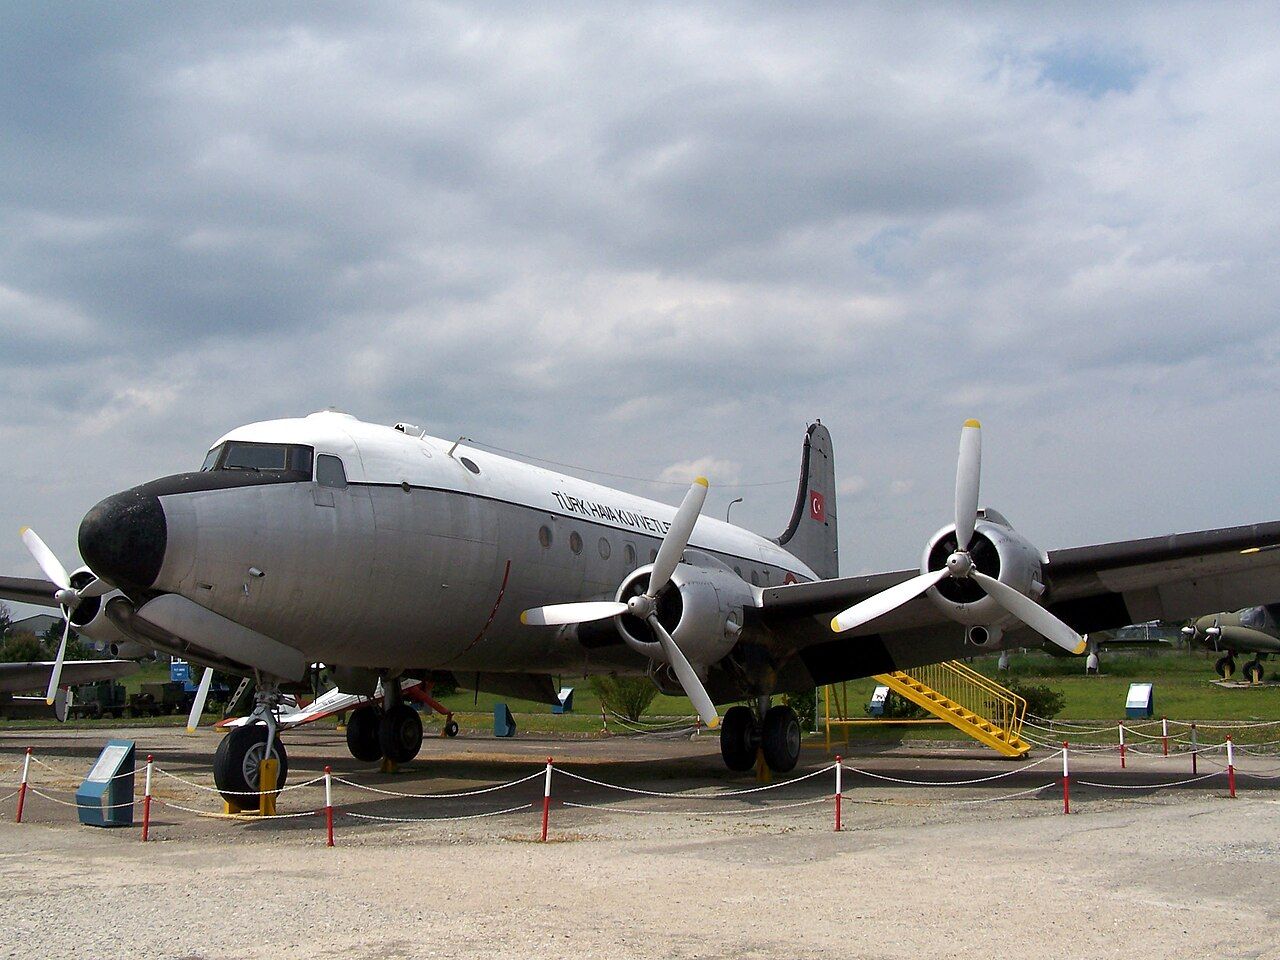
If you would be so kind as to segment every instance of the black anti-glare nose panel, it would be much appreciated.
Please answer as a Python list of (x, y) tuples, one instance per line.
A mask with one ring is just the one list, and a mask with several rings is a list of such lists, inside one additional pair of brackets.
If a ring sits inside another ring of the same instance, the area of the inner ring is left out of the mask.
[(159, 498), (138, 488), (106, 498), (90, 510), (81, 523), (78, 536), (80, 555), (94, 572), (122, 588), (150, 588), (157, 577), (164, 559), (167, 539), (167, 525)]

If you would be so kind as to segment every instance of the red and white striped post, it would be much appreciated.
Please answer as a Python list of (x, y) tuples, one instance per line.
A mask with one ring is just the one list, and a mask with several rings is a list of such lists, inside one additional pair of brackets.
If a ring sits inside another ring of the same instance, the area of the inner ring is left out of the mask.
[(28, 788), (29, 768), (31, 758), (32, 748), (28, 746), (25, 753), (22, 777), (18, 795), (15, 822), (21, 824), (26, 793)]
[(1119, 735), (1119, 748), (1120, 764), (1122, 769), (1126, 768), (1126, 753), (1125, 730), (1123, 720), (1118, 723)]
[(842, 831), (842, 759), (840, 755), (836, 755), (835, 760), (835, 816), (834, 829), (836, 833)]
[(1163, 756), (1167, 757), (1169, 752), (1168, 729), (1168, 724), (1167, 717), (1162, 718), (1162, 744)]
[(544, 793), (540, 841), (546, 842), (548, 833), (550, 803), (551, 799), (551, 790), (553, 763), (552, 758), (548, 756), (546, 766), (544, 784)]
[(151, 802), (152, 775), (153, 765), (153, 755), (149, 754), (146, 759), (146, 764), (144, 784), (143, 815), (141, 841), (145, 843), (148, 839)]
[(1070, 814), (1069, 795), (1069, 745), (1067, 741), (1063, 741), (1062, 747), (1063, 773), (1063, 795), (1064, 815)]
[(1226, 738), (1227, 756), (1227, 770), (1228, 776), (1229, 796), (1234, 799), (1236, 795), (1234, 757), (1234, 750), (1232, 737), (1228, 734)]
[(1193, 777), (1198, 773), (1198, 737), (1196, 724), (1193, 721), (1190, 725), (1192, 769)]
[(325, 766), (324, 771), (325, 811), (327, 838), (326, 845), (330, 847), (334, 847), (333, 818), (332, 796), (331, 789), (331, 766)]
[(601, 706), (602, 732), (608, 733), (608, 729), (606, 712), (603, 703), (602, 702)]

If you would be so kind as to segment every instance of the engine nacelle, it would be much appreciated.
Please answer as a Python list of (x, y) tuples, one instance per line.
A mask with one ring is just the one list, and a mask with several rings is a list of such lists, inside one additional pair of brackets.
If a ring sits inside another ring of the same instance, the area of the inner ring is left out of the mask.
[[(993, 511), (984, 511), (977, 523), (968, 552), (975, 568), (1033, 599), (1038, 599), (1043, 590), (1041, 553)], [(1017, 620), (986, 594), (976, 581), (966, 578), (947, 578), (928, 590), (926, 594), (946, 616), (973, 629), (966, 632), (967, 638), (977, 646), (995, 646), (999, 644), (1002, 632), (999, 627)], [(942, 569), (957, 548), (954, 525), (949, 525), (936, 533), (924, 551), (921, 568), (925, 572)]]
[(153, 648), (140, 643), (134, 638), (123, 632), (106, 613), (109, 604), (132, 604), (119, 590), (100, 597), (84, 600), (71, 615), (72, 624), (77, 633), (91, 641), (94, 649), (122, 659), (138, 659), (153, 653)]
[[(706, 554), (691, 550), (685, 556), (692, 561), (677, 564), (671, 584), (657, 599), (657, 617), (694, 667), (706, 667), (719, 661), (733, 649), (743, 629), (745, 607), (756, 605), (750, 586), (730, 569)], [(655, 659), (664, 659), (660, 645), (645, 622), (629, 614), (618, 617), (618, 629), (625, 642), (638, 652)], [(619, 587), (617, 598), (622, 603), (646, 590), (652, 565), (645, 565), (634, 571)]]

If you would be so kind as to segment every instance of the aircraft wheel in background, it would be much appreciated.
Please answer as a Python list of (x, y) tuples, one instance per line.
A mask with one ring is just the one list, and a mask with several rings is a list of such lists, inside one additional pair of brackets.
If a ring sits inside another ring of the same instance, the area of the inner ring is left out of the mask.
[(367, 705), (358, 708), (352, 712), (346, 727), (346, 738), (349, 751), (354, 758), (363, 762), (375, 762), (381, 759), (382, 753), (379, 730), (381, 717), (380, 711), (375, 706)]
[(1225, 680), (1229, 679), (1234, 675), (1235, 669), (1235, 663), (1233, 658), (1229, 655), (1225, 655), (1218, 660), (1215, 664), (1215, 670), (1220, 677)]
[[(263, 724), (253, 723), (235, 728), (222, 738), (215, 753), (213, 768), (215, 783), (226, 800), (242, 808), (254, 806), (257, 798), (247, 795), (259, 789), (259, 764), (264, 758), (268, 730)], [(279, 763), (276, 787), (284, 787), (288, 772), (288, 758), (283, 744), (277, 736), (273, 740), (271, 754)]]
[(1243, 672), (1244, 679), (1251, 683), (1255, 683), (1259, 682), (1263, 679), (1264, 673), (1262, 665), (1259, 660), (1255, 659), (1248, 662), (1244, 665)]
[(421, 748), (423, 733), (421, 718), (415, 710), (406, 704), (400, 703), (383, 713), (379, 727), (379, 737), (383, 756), (394, 763), (404, 763), (413, 760)]
[(751, 709), (745, 706), (739, 705), (730, 708), (723, 717), (720, 726), (720, 746), (723, 759), (728, 769), (739, 772), (745, 772), (754, 766), (758, 745), (758, 727)]
[(459, 724), (454, 720), (450, 718), (446, 722), (443, 729), (446, 737), (456, 737), (459, 732)]
[(794, 710), (788, 706), (781, 705), (770, 708), (765, 715), (761, 739), (761, 745), (766, 763), (771, 771), (785, 773), (794, 769), (800, 756), (801, 732), (798, 718)]

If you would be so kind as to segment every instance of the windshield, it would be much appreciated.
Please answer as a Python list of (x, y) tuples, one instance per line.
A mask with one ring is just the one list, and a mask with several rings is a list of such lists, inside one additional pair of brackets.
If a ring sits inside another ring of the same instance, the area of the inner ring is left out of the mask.
[(201, 471), (220, 470), (244, 470), (260, 472), (294, 472), (302, 474), (309, 480), (311, 473), (312, 447), (288, 444), (273, 444), (239, 441), (228, 441), (209, 451)]

